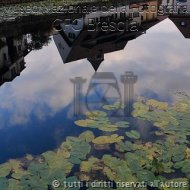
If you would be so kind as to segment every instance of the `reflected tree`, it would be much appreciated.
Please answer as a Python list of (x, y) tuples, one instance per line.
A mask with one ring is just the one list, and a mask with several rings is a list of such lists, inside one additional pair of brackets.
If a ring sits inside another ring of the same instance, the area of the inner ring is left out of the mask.
[(47, 46), (51, 41), (51, 38), (47, 35), (43, 33), (39, 33), (41, 32), (37, 33), (33, 33), (29, 36), (31, 36), (31, 42), (27, 45), (29, 45), (29, 49), (32, 50), (37, 50), (42, 49), (43, 46)]

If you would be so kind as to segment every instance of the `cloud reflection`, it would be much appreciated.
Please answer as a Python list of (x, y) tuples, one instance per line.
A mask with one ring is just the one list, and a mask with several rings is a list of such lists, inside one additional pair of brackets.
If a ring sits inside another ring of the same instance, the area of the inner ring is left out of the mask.
[[(73, 101), (73, 86), (70, 82), (70, 78), (78, 76), (81, 76), (87, 79), (84, 91), (86, 91), (88, 86), (89, 80), (94, 72), (91, 66), (87, 60), (82, 60), (69, 63), (64, 65), (53, 41), (52, 41), (50, 45), (38, 51), (34, 51), (27, 55), (25, 59), (26, 63), (26, 68), (20, 77), (16, 78), (13, 82), (4, 84), (0, 89), (1, 102), (0, 103), (1, 128), (16, 125), (26, 125), (30, 122), (32, 122), (32, 115), (40, 120), (44, 120), (48, 117), (52, 117)], [(99, 68), (99, 72), (112, 72), (119, 78), (126, 71), (132, 71), (138, 75), (139, 80), (135, 87), (136, 95), (141, 95), (148, 94), (147, 91), (153, 92), (150, 94), (157, 94), (159, 98), (165, 100), (172, 99), (172, 93), (177, 90), (182, 90), (190, 93), (188, 80), (190, 76), (190, 58), (189, 54), (190, 44), (190, 40), (184, 38), (172, 22), (168, 18), (162, 22), (148, 30), (147, 33), (134, 40), (129, 42), (123, 51), (119, 51), (111, 53), (105, 55), (105, 59)]]

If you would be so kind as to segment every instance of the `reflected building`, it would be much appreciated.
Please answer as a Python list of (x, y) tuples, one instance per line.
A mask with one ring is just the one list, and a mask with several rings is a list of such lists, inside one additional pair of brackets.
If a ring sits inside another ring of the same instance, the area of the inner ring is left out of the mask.
[(171, 21), (175, 24), (178, 29), (182, 34), (185, 38), (190, 38), (190, 29), (189, 31), (190, 25), (190, 15), (182, 15), (178, 14), (180, 15), (172, 15), (169, 17)]
[[(100, 65), (104, 60), (104, 54), (124, 49), (128, 41), (135, 39), (146, 32), (146, 30), (153, 26), (159, 22), (164, 18), (162, 16), (161, 20), (157, 15), (158, 1), (148, 1), (143, 3), (133, 4), (132, 3), (124, 6), (117, 7), (117, 11), (113, 12), (103, 13), (99, 11), (85, 15), (83, 18), (79, 18), (73, 21), (69, 20), (62, 21), (56, 29), (60, 31), (53, 35), (53, 38), (63, 62), (67, 63), (83, 59), (87, 59), (91, 64), (96, 72)], [(102, 26), (102, 23), (106, 23), (107, 27)], [(154, 6), (154, 11), (149, 9)], [(114, 23), (114, 29), (112, 24)]]
[[(86, 111), (91, 112), (95, 110), (100, 110), (104, 109), (108, 111), (107, 114), (112, 117), (121, 116), (131, 117), (133, 109), (133, 104), (135, 100), (134, 91), (134, 86), (138, 79), (137, 75), (130, 71), (126, 71), (123, 75), (120, 76), (120, 82), (124, 85), (124, 89), (121, 93), (119, 82), (117, 78), (113, 72), (95, 72), (89, 81), (89, 85), (86, 92), (84, 97), (83, 85), (87, 80), (87, 79), (80, 77), (71, 78), (70, 80), (74, 85), (74, 102), (73, 106), (74, 110), (74, 116), (83, 116)], [(85, 98), (85, 103), (84, 101)]]
[(28, 53), (27, 44), (27, 40), (26, 35), (22, 35), (22, 36), (17, 38), (15, 37), (1, 37), (0, 40), (0, 85), (1, 85), (6, 82), (12, 81), (15, 78), (20, 75), (20, 73), (24, 70), (25, 66), (25, 63), (24, 58)]
[[(121, 100), (121, 95), (118, 82), (116, 76), (111, 72), (95, 72), (92, 76), (90, 80), (88, 88), (86, 94), (86, 106), (88, 111), (99, 110), (100, 110), (106, 105), (112, 105), (116, 103), (118, 104), (118, 109), (120, 108), (122, 103)], [(114, 110), (108, 114), (110, 115), (111, 116), (115, 115), (118, 110)]]
[(178, 29), (182, 34), (185, 38), (190, 38), (190, 29), (189, 31), (190, 25), (190, 1), (184, 0), (173, 0), (173, 3), (176, 8), (177, 9), (175, 13), (169, 15), (170, 20), (175, 24)]

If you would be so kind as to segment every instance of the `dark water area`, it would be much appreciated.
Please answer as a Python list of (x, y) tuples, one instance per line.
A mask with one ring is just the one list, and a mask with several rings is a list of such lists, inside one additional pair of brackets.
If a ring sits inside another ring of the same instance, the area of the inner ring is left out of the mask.
[[(77, 126), (75, 121), (87, 118), (84, 113), (96, 110), (103, 111), (103, 106), (118, 103), (121, 107), (115, 110), (108, 110), (108, 116), (112, 122), (126, 121), (140, 133), (141, 137), (140, 141), (133, 140), (128, 137), (124, 138), (133, 143), (142, 144), (149, 142), (155, 143), (160, 137), (155, 134), (156, 128), (151, 119), (146, 121), (141, 118), (136, 118), (132, 116), (134, 102), (142, 99), (142, 102), (149, 99), (166, 102), (171, 106), (177, 101), (175, 93), (179, 92), (185, 96), (190, 93), (189, 83), (190, 75), (190, 46), (189, 15), (164, 15), (159, 16), (157, 13), (141, 14), (136, 10), (134, 4), (126, 5), (130, 12), (130, 6), (134, 6), (135, 13), (133, 17), (125, 14), (112, 15), (106, 14), (102, 15), (100, 11), (93, 14), (86, 14), (35, 16), (20, 18), (14, 21), (4, 23), (0, 23), (0, 118), (0, 163), (4, 163), (11, 159), (19, 159), (29, 154), (37, 156), (47, 151), (57, 149), (68, 136), (78, 137), (86, 128)], [(90, 18), (93, 26), (95, 19), (106, 22), (115, 22), (117, 27), (118, 22), (124, 22), (129, 31), (102, 31), (98, 25), (98, 30), (89, 31), (86, 23)], [(103, 154), (117, 155), (113, 144), (106, 149), (101, 146), (92, 151), (90, 155), (101, 159)], [(92, 127), (95, 136), (108, 135), (113, 134), (109, 131), (101, 131)], [(128, 129), (123, 128), (116, 133), (122, 136)], [(135, 21), (135, 31), (128, 29), (133, 26), (131, 21)], [(169, 178), (176, 177), (174, 172)], [(69, 16), (70, 21), (65, 21)], [(162, 176), (167, 177), (167, 173)], [(180, 177), (185, 177), (181, 173)]]

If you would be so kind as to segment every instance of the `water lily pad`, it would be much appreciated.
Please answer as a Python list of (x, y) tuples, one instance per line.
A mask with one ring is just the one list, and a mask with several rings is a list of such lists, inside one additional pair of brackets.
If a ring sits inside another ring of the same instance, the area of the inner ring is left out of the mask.
[(93, 127), (95, 123), (95, 121), (91, 119), (84, 119), (86, 120), (81, 120), (75, 121), (75, 124), (81, 127)]
[(89, 131), (86, 131), (80, 134), (79, 137), (80, 139), (86, 141), (87, 142), (91, 142), (95, 137), (93, 132), (88, 130)]
[[(13, 179), (9, 179), (8, 182), (8, 188), (6, 189), (10, 190), (14, 190), (16, 189), (19, 190), (23, 190), (21, 188), (20, 181)], [(0, 184), (0, 186), (1, 186), (1, 185)]]
[(132, 130), (129, 132), (124, 133), (130, 138), (133, 139), (139, 139), (140, 137), (140, 133), (138, 131)]
[(8, 180), (6, 178), (2, 177), (0, 177), (0, 189), (3, 190), (7, 190), (8, 188)]
[(126, 161), (122, 160), (118, 158), (113, 157), (109, 155), (104, 155), (102, 159), (102, 160), (106, 166), (103, 171), (107, 177), (111, 180), (116, 181), (123, 181), (127, 179), (129, 181), (133, 182), (137, 181), (136, 177), (133, 175)]
[(163, 169), (165, 173), (170, 173), (174, 172), (173, 168), (172, 170), (173, 164), (172, 162), (165, 162), (167, 163), (163, 162), (162, 165), (163, 165)]
[(15, 160), (11, 159), (13, 160), (10, 160), (6, 163), (0, 165), (0, 177), (5, 177), (10, 174), (10, 172), (14, 173), (11, 175), (16, 177), (15, 178), (21, 177), (22, 176), (26, 174), (26, 170), (25, 172), (23, 168), (22, 169), (23, 163), (22, 165), (21, 161)]
[(149, 106), (146, 105), (140, 102), (136, 102), (133, 104), (134, 110), (132, 114), (134, 117), (139, 117), (147, 119), (145, 118), (147, 118), (147, 114), (149, 110)]
[(80, 164), (82, 161), (78, 158), (74, 156), (70, 156), (69, 161), (73, 164)]
[(27, 154), (25, 158), (29, 161), (32, 161), (34, 158), (32, 155), (28, 154)]
[(181, 170), (182, 172), (186, 174), (190, 174), (190, 161), (186, 161), (188, 162), (184, 162), (183, 166)]
[(164, 102), (161, 102), (153, 99), (149, 99), (148, 101), (147, 99), (146, 105), (150, 106), (157, 109), (163, 110), (167, 110), (168, 106), (168, 103)]
[(116, 150), (120, 151), (118, 152), (123, 152), (132, 151), (134, 147), (133, 148), (133, 143), (132, 143), (129, 141), (121, 142), (123, 141), (116, 143), (115, 146)]
[[(71, 163), (80, 164), (81, 161), (86, 159), (87, 154), (89, 154), (91, 149), (91, 147), (89, 143), (85, 141), (77, 141), (72, 143), (72, 147), (70, 153), (70, 158), (69, 158), (71, 162)], [(79, 161), (80, 159), (80, 163)]]
[(57, 154), (65, 151), (68, 153), (68, 157), (67, 158), (72, 162), (70, 163), (75, 163), (79, 164), (79, 159), (81, 163), (81, 161), (86, 159), (87, 154), (89, 154), (91, 149), (89, 142), (90, 141), (94, 138), (94, 134), (92, 132), (88, 131), (83, 133), (78, 137), (80, 138), (74, 137), (68, 137), (66, 138), (66, 142), (62, 143), (62, 145), (60, 147), (60, 152), (58, 148)]
[[(46, 163), (48, 167), (53, 170), (60, 169), (62, 169), (66, 175), (67, 174), (70, 173), (71, 170), (73, 166), (68, 160), (63, 158), (61, 154), (56, 154), (58, 153), (51, 151), (49, 151), (42, 154), (42, 156), (43, 156), (45, 160), (45, 165)], [(44, 165), (40, 165), (39, 164), (37, 165), (42, 166)]]
[(98, 129), (100, 129), (102, 131), (113, 132), (118, 130), (117, 125), (107, 124), (104, 125), (99, 127)]
[(68, 149), (64, 148), (59, 148), (57, 151), (57, 153), (58, 157), (62, 157), (62, 158), (66, 159), (70, 157), (70, 151)]
[(129, 126), (129, 122), (125, 121), (119, 121), (121, 122), (117, 122), (114, 124), (120, 128), (128, 128)]
[(86, 181), (84, 182), (90, 181), (91, 177), (91, 176), (81, 172), (79, 175), (80, 182), (81, 181)]
[(186, 158), (189, 159), (190, 159), (190, 148), (187, 147), (186, 150), (185, 154), (186, 152)]
[(100, 136), (94, 139), (92, 142), (96, 144), (101, 144), (99, 145), (104, 144), (110, 144), (114, 143), (119, 142), (125, 138), (123, 136), (119, 136), (116, 134), (112, 134), (114, 135), (106, 136)]
[(150, 171), (148, 170), (142, 170), (137, 173), (137, 177), (139, 181), (147, 181), (148, 183), (149, 185), (151, 181), (152, 183), (155, 179), (156, 181), (156, 178), (154, 174)]
[(89, 161), (83, 161), (80, 166), (80, 171), (82, 172), (86, 172), (88, 173), (93, 171), (102, 170), (103, 168), (102, 164), (101, 166), (101, 161), (99, 159), (94, 157), (91, 157), (87, 160)]
[[(111, 123), (107, 117), (103, 117), (97, 116), (99, 117), (95, 117), (96, 113), (94, 116), (93, 114), (93, 118), (94, 120), (91, 119), (81, 120), (76, 121), (75, 124), (81, 127), (85, 127), (96, 128), (102, 131), (106, 131), (111, 132), (116, 131), (118, 130), (118, 126), (113, 124), (111, 124)], [(91, 111), (88, 115), (89, 116), (90, 114), (90, 118), (92, 118), (91, 113), (92, 115)]]
[(179, 169), (183, 167), (183, 165), (188, 161), (185, 160), (177, 162), (173, 165), (175, 169)]

